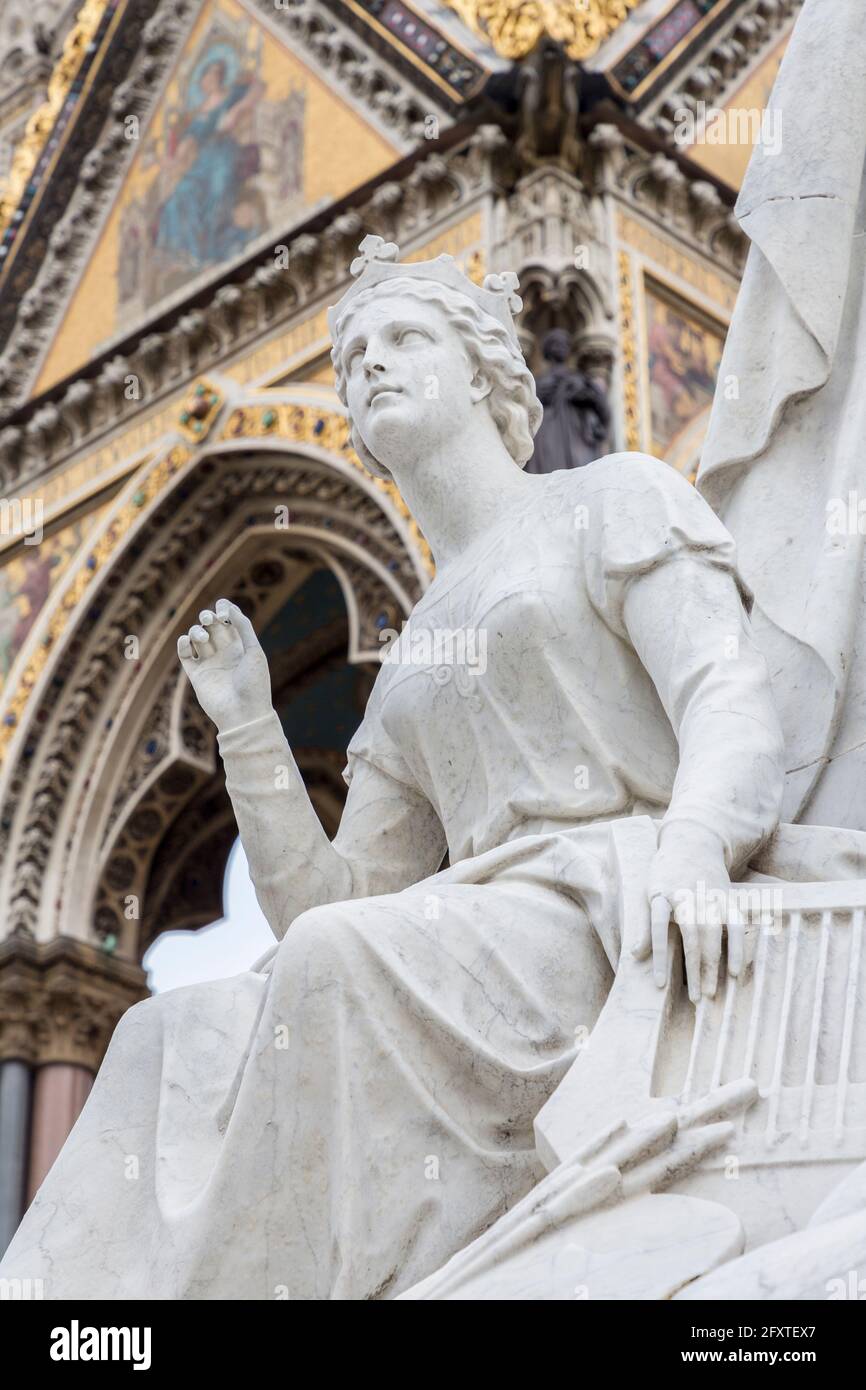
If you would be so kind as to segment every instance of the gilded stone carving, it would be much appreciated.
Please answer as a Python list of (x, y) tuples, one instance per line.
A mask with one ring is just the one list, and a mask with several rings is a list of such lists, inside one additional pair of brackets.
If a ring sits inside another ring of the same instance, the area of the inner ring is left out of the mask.
[(474, 32), (487, 39), (501, 56), (511, 59), (519, 59), (530, 53), (545, 34), (564, 45), (567, 55), (576, 61), (590, 57), (638, 4), (638, 0), (558, 0), (445, 0)]

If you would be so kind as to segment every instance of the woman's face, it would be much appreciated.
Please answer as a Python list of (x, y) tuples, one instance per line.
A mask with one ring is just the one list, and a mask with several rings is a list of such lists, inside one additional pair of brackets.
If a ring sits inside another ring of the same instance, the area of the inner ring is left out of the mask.
[(225, 70), (223, 64), (214, 62), (205, 69), (201, 76), (200, 82), (202, 90), (208, 95), (212, 95), (220, 91), (224, 85)]
[(392, 295), (372, 301), (351, 317), (342, 350), (348, 409), (354, 424), (369, 452), (390, 470), (402, 469), (456, 443), (481, 395), (472, 385), (473, 369), (462, 340), (441, 307), (409, 296)]

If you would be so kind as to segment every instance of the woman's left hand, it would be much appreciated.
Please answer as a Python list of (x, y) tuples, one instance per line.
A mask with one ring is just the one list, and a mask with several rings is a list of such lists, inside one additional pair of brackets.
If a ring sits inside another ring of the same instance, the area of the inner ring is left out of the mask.
[[(663, 987), (667, 978), (667, 948), (669, 923), (673, 918), (682, 934), (689, 998), (696, 1004), (703, 995), (713, 996), (717, 989), (723, 929), (727, 921), (731, 886), (721, 840), (703, 826), (674, 822), (661, 828), (658, 848), (651, 865), (649, 878), (650, 920), (644, 936), (635, 949), (635, 956), (645, 959), (652, 950), (656, 983)], [(733, 977), (739, 974), (743, 960), (743, 926), (732, 921), (728, 926), (728, 970)]]

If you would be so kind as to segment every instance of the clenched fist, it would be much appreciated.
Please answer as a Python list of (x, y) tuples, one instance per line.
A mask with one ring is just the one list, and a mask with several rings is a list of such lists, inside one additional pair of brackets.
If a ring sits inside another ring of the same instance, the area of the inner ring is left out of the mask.
[(267, 660), (250, 621), (237, 606), (225, 599), (218, 599), (214, 610), (204, 609), (199, 616), (199, 622), (178, 639), (177, 650), (183, 668), (190, 680), (201, 707), (221, 733), (269, 714), (272, 708), (270, 681)]

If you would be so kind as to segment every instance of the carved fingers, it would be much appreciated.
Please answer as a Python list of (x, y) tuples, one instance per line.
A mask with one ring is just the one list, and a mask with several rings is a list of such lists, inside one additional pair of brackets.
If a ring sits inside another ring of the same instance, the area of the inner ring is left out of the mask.
[[(645, 959), (652, 952), (654, 977), (656, 984), (663, 988), (668, 978), (668, 931), (671, 920), (676, 923), (681, 937), (689, 997), (694, 1004), (704, 995), (714, 996), (717, 990), (722, 946), (722, 922), (702, 920), (689, 901), (672, 908), (669, 896), (657, 894), (650, 899), (650, 918), (647, 932), (635, 947), (633, 953), (639, 959)], [(737, 974), (741, 957), (735, 955), (734, 961), (729, 964), (730, 974)]]
[(252, 623), (237, 605), (225, 599), (218, 599), (215, 608), (215, 618), (237, 633), (244, 650), (250, 650), (258, 647), (259, 643)]
[(224, 599), (219, 599), (214, 610), (205, 609), (200, 612), (199, 621), (191, 626), (188, 632), (178, 639), (177, 648), (179, 659), (189, 675), (199, 663), (210, 662), (216, 657), (228, 655), (238, 657), (253, 643), (258, 644), (250, 621), (237, 606)]
[[(703, 996), (714, 996), (718, 986), (724, 928), (727, 920), (731, 887), (721, 838), (701, 826), (678, 821), (662, 826), (658, 849), (650, 867), (648, 889), (650, 920), (634, 950), (638, 958), (645, 958), (652, 950), (655, 982), (662, 987), (668, 979), (668, 928), (673, 920), (681, 936), (689, 998), (696, 1004)], [(728, 955), (728, 972), (735, 977), (743, 966), (742, 938), (735, 929), (733, 946)]]
[[(667, 983), (669, 968), (668, 935), (670, 922), (675, 921), (681, 933), (690, 998), (695, 1002), (700, 998), (704, 955), (705, 950), (710, 963), (715, 959), (715, 971), (717, 976), (719, 954), (708, 933), (693, 919), (686, 908), (678, 907), (675, 911), (668, 896), (657, 892), (651, 897), (649, 918), (643, 935), (632, 950), (637, 959), (645, 959), (652, 954), (654, 979), (659, 988)], [(708, 980), (712, 973), (712, 964), (707, 971)], [(710, 992), (716, 992), (714, 984)]]
[(266, 656), (259, 643), (249, 618), (233, 602), (220, 598), (213, 607), (201, 610), (197, 621), (178, 639), (177, 648), (181, 663), (202, 708), (222, 732), (242, 726), (272, 713), (270, 681)]
[[(206, 609), (199, 614), (199, 622), (190, 634), (199, 650), (200, 655), (207, 657), (234, 650), (238, 652), (243, 651), (243, 641), (237, 626), (229, 616), (222, 617), (212, 610)], [(204, 632), (204, 642), (198, 637), (200, 632)]]
[[(194, 671), (201, 670), (204, 663), (232, 666), (252, 644), (257, 645), (252, 623), (235, 603), (229, 603), (227, 599), (218, 599), (214, 609), (202, 609), (198, 621), (178, 638), (178, 655), (183, 668), (192, 681)], [(222, 657), (221, 662), (214, 662), (214, 657)]]
[(735, 978), (740, 976), (743, 972), (747, 962), (746, 939), (746, 921), (733, 903), (729, 910), (727, 922), (728, 966), (729, 973)]

